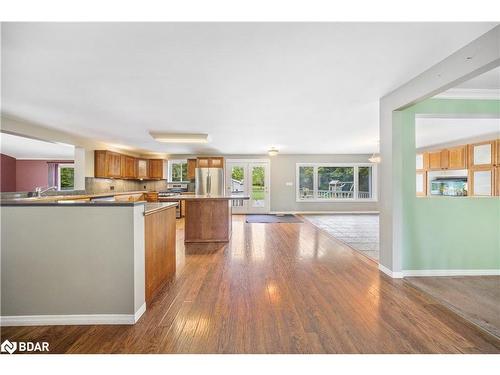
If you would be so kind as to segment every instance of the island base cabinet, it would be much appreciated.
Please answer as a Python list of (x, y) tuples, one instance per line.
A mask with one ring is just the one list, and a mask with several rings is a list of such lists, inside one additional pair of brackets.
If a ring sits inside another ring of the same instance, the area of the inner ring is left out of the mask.
[(191, 243), (229, 242), (231, 234), (231, 201), (223, 199), (204, 199), (200, 200), (185, 200), (185, 243)]
[(167, 282), (175, 276), (176, 268), (176, 222), (175, 207), (145, 215), (145, 287), (146, 303), (149, 303), (162, 285)]

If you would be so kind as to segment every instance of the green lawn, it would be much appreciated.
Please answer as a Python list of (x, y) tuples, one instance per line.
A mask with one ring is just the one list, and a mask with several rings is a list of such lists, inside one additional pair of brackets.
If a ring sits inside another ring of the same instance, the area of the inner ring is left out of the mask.
[(264, 200), (264, 188), (261, 186), (253, 186), (252, 188), (252, 192), (251, 196), (253, 200)]

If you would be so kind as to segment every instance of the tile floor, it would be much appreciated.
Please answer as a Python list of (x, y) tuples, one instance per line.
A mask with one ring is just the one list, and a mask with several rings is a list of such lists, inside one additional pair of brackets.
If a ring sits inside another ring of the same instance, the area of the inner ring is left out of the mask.
[(379, 257), (379, 214), (320, 214), (318, 215), (301, 215), (306, 219), (318, 227), (324, 230), (334, 237), (348, 244), (348, 245), (372, 259), (378, 261)]

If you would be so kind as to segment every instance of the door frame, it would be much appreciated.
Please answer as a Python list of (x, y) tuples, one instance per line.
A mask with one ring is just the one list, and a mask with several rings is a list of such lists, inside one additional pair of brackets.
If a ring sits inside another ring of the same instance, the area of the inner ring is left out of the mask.
[[(267, 169), (268, 173), (267, 174), (265, 183), (268, 188), (267, 197), (268, 195), (268, 202), (267, 209), (259, 213), (265, 214), (269, 214), (271, 211), (271, 160), (268, 158), (254, 158), (244, 159), (239, 158), (235, 159), (225, 159), (225, 163), (226, 177), (227, 178), (229, 171), (227, 167), (228, 163), (245, 163), (249, 166), (256, 163), (267, 163)], [(247, 212), (246, 212), (240, 214), (252, 214), (251, 210), (247, 206)], [(250, 176), (248, 176), (249, 182), (250, 180)]]

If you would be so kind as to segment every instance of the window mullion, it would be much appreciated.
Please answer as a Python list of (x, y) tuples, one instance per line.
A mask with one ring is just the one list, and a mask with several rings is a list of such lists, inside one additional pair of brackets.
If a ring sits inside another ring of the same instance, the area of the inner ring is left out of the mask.
[(313, 184), (313, 198), (314, 200), (318, 199), (318, 167), (316, 164), (313, 168), (313, 179), (314, 177)]
[(359, 167), (360, 166), (356, 165), (354, 167), (354, 176), (353, 183), (354, 181), (353, 198), (355, 200), (357, 200), (358, 196), (359, 184)]

